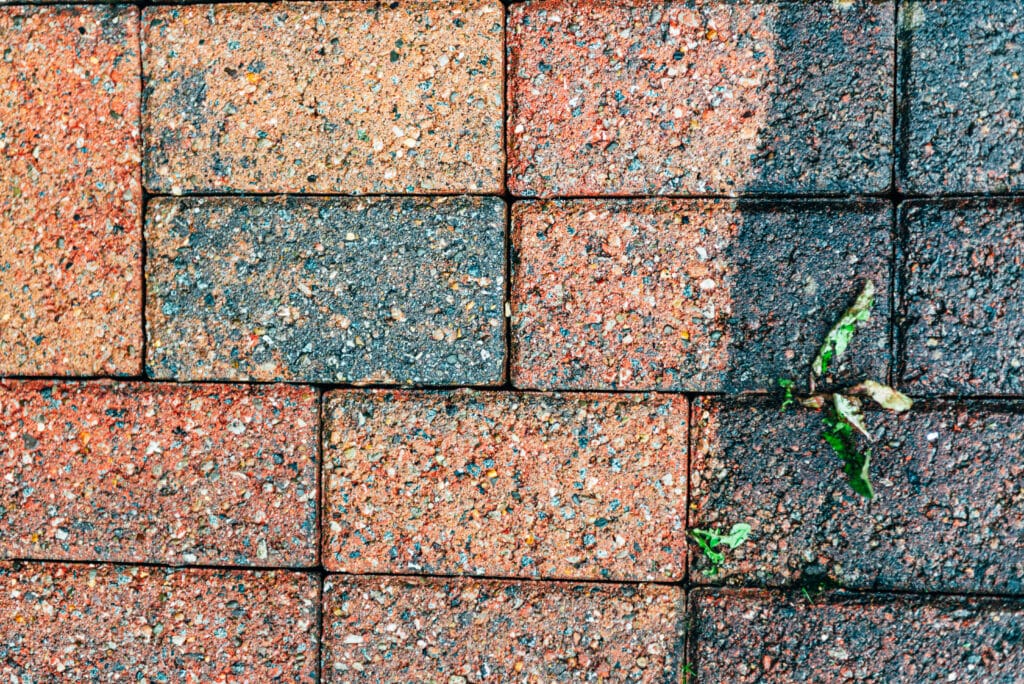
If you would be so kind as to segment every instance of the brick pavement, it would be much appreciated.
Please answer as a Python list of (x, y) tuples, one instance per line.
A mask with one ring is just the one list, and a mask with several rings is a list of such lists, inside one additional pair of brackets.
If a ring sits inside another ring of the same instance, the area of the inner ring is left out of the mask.
[[(865, 0), (777, 1), (416, 0), (396, 2), (49, 4), (0, 0), (0, 679), (22, 682), (78, 681), (575, 682), (1021, 681), (1024, 668), (1024, 464), (1022, 443), (1022, 42), (1022, 1)], [(852, 492), (812, 410), (781, 411), (780, 377), (803, 389), (821, 339), (868, 279), (876, 286), (873, 314), (823, 384), (842, 388), (865, 378), (891, 382), (917, 402), (902, 416), (871, 410), (873, 501)], [(727, 530), (748, 523), (749, 539), (714, 562), (687, 535), (693, 528)]]

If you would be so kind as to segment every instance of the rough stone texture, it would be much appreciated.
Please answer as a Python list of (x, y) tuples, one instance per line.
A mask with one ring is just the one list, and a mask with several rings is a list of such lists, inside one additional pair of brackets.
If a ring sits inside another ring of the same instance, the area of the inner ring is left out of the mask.
[(445, 198), (166, 199), (151, 201), (147, 215), (147, 370), (153, 377), (183, 380), (209, 379), (488, 385), (502, 382), (504, 355), (505, 208), (499, 198)]
[(141, 201), (139, 133), (140, 72), (139, 68), (138, 10), (131, 7), (9, 7), (0, 9), (0, 375), (134, 375), (142, 370), (142, 328)]
[(1017, 683), (1024, 668), (1024, 604), (1018, 601), (947, 599), (925, 599), (837, 594), (813, 597), (811, 604), (806, 596), (730, 591), (710, 593), (699, 592), (692, 597), (691, 614), (694, 625), (690, 637), (690, 662), (701, 684), (727, 683), (731, 684), (811, 681), (903, 683), (970, 681), (1000, 684)]
[(316, 563), (317, 529), (317, 443), (318, 409), (316, 392), (310, 388), (207, 385), (15, 382), (0, 385), (0, 539), (0, 557), (106, 561), (310, 566)]
[(101, 565), (17, 564), (0, 564), (0, 655), (0, 675), (6, 681), (33, 682), (67, 681), (72, 682), (140, 681), (155, 682), (311, 682), (317, 680), (317, 628), (319, 581), (305, 573), (179, 570)]
[(900, 186), (907, 192), (922, 194), (1024, 191), (1024, 81), (1024, 3), (1019, 0), (973, 0), (969, 2), (946, 2), (942, 0), (902, 0), (900, 9), (901, 157)]
[(326, 413), (324, 563), (328, 570), (350, 572), (415, 572), (581, 579), (678, 580), (684, 572), (687, 441), (687, 405), (684, 397), (488, 393), (361, 392), (345, 391), (328, 395)]
[(702, 391), (772, 388), (780, 377), (803, 378), (826, 333), (859, 292), (864, 279), (872, 278), (878, 290), (877, 305), (869, 324), (858, 335), (837, 378), (853, 381), (867, 375), (885, 379), (889, 365), (889, 303), (892, 214), (886, 203), (796, 202), (776, 205), (754, 202), (651, 200), (517, 202), (513, 207), (512, 380), (517, 387), (572, 389), (652, 389)]
[(902, 205), (901, 222), (905, 237), (905, 286), (902, 305), (903, 383), (911, 392), (940, 394), (1024, 394), (1024, 297), (1020, 285), (1024, 274), (1024, 202), (991, 200), (974, 202), (912, 203)]
[(430, 682), (455, 683), (487, 681), (518, 682), (678, 682), (683, 644), (683, 597), (680, 588), (650, 585), (583, 584), (526, 582), (522, 583), (449, 579), (418, 580), (380, 577), (353, 578), (331, 577), (324, 584), (323, 670), (324, 682)]
[(867, 421), (875, 439), (870, 469), (877, 497), (868, 504), (848, 487), (839, 459), (821, 437), (820, 414), (809, 410), (780, 413), (778, 400), (700, 400), (694, 406), (690, 528), (728, 528), (739, 521), (752, 524), (751, 541), (726, 554), (726, 564), (715, 578), (707, 579), (701, 572), (708, 564), (698, 550), (691, 553), (691, 576), (695, 581), (766, 585), (831, 582), (854, 588), (925, 591), (1021, 593), (1024, 589), (1024, 459), (1018, 446), (1024, 438), (1024, 417), (1011, 407), (995, 404), (918, 403), (907, 415), (869, 412)]
[(891, 186), (891, 160), (894, 9), (890, 3), (855, 0), (847, 2), (690, 3), (643, 0), (637, 3), (555, 0), (511, 5), (508, 22), (509, 188), (519, 196), (652, 194), (878, 192)]
[(144, 96), (145, 182), (150, 191), (180, 193), (212, 191), (379, 193), (501, 192), (503, 161), (503, 8), (498, 0), (461, 0), (453, 2), (361, 2), (244, 4), (146, 8), (143, 16), (145, 92)]

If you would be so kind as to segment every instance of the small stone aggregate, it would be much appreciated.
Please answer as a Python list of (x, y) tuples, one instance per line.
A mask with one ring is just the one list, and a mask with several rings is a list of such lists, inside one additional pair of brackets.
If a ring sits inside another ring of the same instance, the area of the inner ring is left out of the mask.
[[(448, 684), (591, 682), (1018, 682), (1024, 667), (1024, 407), (1021, 383), (1022, 147), (1020, 72), (1024, 0), (635, 0), (434, 0), (74, 2), (0, 0), (0, 682), (426, 682)], [(852, 447), (824, 441), (822, 414), (800, 406), (782, 411), (785, 380), (796, 394), (843, 391), (869, 378), (912, 395), (909, 413), (865, 409), (873, 500), (851, 490), (839, 454)], [(853, 341), (822, 380), (808, 371), (824, 339), (869, 280), (876, 291), (868, 320), (834, 332)]]

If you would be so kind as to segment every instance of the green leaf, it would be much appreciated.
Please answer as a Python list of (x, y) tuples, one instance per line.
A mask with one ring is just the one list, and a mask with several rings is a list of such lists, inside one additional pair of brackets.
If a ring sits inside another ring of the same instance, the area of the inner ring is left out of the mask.
[(730, 533), (720, 539), (720, 543), (727, 545), (729, 548), (734, 550), (748, 539), (751, 528), (750, 524), (742, 523), (736, 523), (731, 529)]
[(717, 531), (713, 530), (692, 529), (691, 535), (709, 560), (715, 569), (724, 562), (724, 554), (713, 550), (721, 541), (721, 537)]
[(778, 382), (779, 386), (784, 390), (784, 397), (781, 410), (785, 411), (792, 406), (795, 402), (793, 390), (794, 388), (794, 381), (787, 379), (779, 379)]
[(749, 524), (743, 523), (736, 523), (731, 529), (728, 535), (724, 535), (717, 529), (709, 530), (693, 529), (689, 532), (711, 564), (711, 567), (703, 572), (708, 577), (716, 575), (725, 560), (724, 554), (714, 549), (722, 544), (734, 550), (748, 539), (751, 528)]
[(883, 408), (899, 413), (910, 410), (913, 405), (912, 399), (888, 386), (871, 380), (866, 380), (848, 390), (853, 394), (868, 396)]
[(837, 393), (833, 395), (834, 406), (837, 412), (844, 420), (870, 439), (872, 438), (864, 422), (864, 418), (860, 401), (854, 397), (848, 397)]
[(852, 489), (857, 493), (870, 500), (874, 498), (874, 493), (869, 474), (870, 460), (871, 454), (870, 450), (860, 451), (857, 446), (853, 427), (834, 411), (828, 411), (822, 419), (825, 426), (822, 436), (843, 462), (843, 470)]
[(833, 359), (837, 361), (845, 352), (859, 324), (868, 321), (874, 301), (875, 289), (872, 280), (866, 280), (863, 289), (853, 304), (843, 315), (828, 333), (812, 365), (812, 371), (814, 375), (820, 377), (826, 375)]

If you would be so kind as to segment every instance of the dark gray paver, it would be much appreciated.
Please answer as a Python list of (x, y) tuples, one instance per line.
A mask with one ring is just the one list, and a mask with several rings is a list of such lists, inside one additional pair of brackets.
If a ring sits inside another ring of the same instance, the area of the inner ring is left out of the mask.
[(498, 198), (451, 197), (447, 198), (210, 198), (153, 200), (147, 212), (147, 369), (152, 377), (185, 380), (210, 379), (489, 385), (501, 382), (504, 358), (504, 203)]
[(900, 222), (906, 237), (902, 310), (903, 365), (902, 386), (910, 392), (929, 394), (1024, 395), (1024, 201), (986, 200), (980, 201), (933, 203), (912, 202), (902, 206)]
[(1019, 601), (940, 599), (839, 594), (824, 595), (776, 594), (760, 591), (700, 591), (691, 596), (690, 664), (701, 684), (727, 683), (732, 684), (786, 682), (864, 682), (917, 684), (923, 682), (983, 682), (989, 684), (1019, 683), (1024, 664), (1024, 605)]
[(691, 549), (691, 577), (695, 582), (777, 586), (804, 583), (835, 582), (851, 588), (927, 591), (1020, 593), (1024, 585), (1024, 416), (1013, 407), (992, 403), (920, 403), (904, 415), (870, 412), (866, 420), (875, 437), (871, 464), (876, 499), (868, 503), (849, 488), (840, 461), (821, 437), (820, 414), (809, 410), (781, 413), (778, 399), (702, 399), (694, 406), (689, 527), (727, 527), (742, 521), (753, 526), (749, 541), (734, 551), (726, 551), (726, 563), (717, 577), (705, 578), (706, 560), (696, 548)]
[(900, 7), (900, 84), (902, 91), (899, 145), (903, 148), (899, 184), (904, 191), (927, 194), (1021, 191), (1024, 187), (1024, 59), (1024, 3), (1020, 0), (902, 0)]

